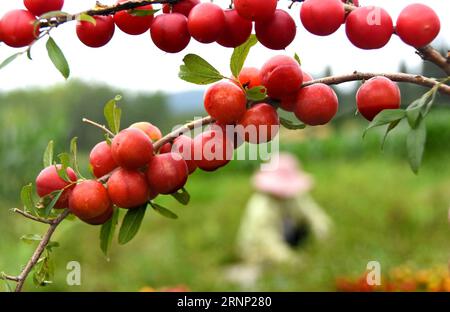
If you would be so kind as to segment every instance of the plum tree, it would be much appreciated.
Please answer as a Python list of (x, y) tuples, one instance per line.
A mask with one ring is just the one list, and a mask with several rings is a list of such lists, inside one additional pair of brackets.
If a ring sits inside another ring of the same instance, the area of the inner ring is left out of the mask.
[[(0, 41), (13, 48), (24, 47), (0, 64), (0, 70), (19, 55), (29, 55), (36, 42), (48, 37), (46, 46), (50, 60), (66, 79), (70, 72), (67, 60), (50, 33), (62, 24), (77, 20), (76, 33), (80, 41), (89, 47), (100, 47), (108, 43), (114, 35), (116, 25), (127, 34), (136, 35), (149, 31), (153, 44), (166, 53), (179, 53), (188, 46), (192, 37), (202, 43), (216, 42), (223, 47), (234, 48), (230, 62), (230, 75), (222, 73), (200, 56), (192, 53), (185, 56), (178, 75), (185, 82), (211, 86), (205, 91), (203, 105), (208, 116), (191, 121), (165, 135), (154, 125), (145, 121), (137, 122), (121, 131), (119, 96), (108, 102), (103, 109), (107, 126), (85, 119), (87, 123), (105, 132), (105, 139), (93, 148), (89, 156), (92, 178), (86, 178), (79, 169), (76, 138), (70, 142), (70, 153), (61, 153), (55, 162), (51, 141), (44, 154), (44, 168), (36, 178), (36, 192), (40, 199), (35, 202), (32, 185), (25, 185), (21, 193), (24, 209), (13, 210), (32, 220), (47, 224), (49, 228), (28, 263), (17, 277), (5, 277), (17, 283), (16, 290), (21, 291), (27, 277), (38, 262), (48, 243), (57, 226), (70, 214), (89, 224), (101, 226), (101, 248), (106, 255), (117, 224), (121, 223), (118, 238), (120, 245), (129, 242), (136, 234), (147, 210), (152, 209), (165, 217), (176, 218), (175, 214), (158, 203), (163, 195), (170, 195), (183, 205), (188, 204), (190, 196), (185, 186), (190, 175), (198, 168), (205, 171), (214, 171), (227, 165), (234, 156), (234, 151), (246, 141), (251, 144), (274, 143), (280, 126), (293, 130), (330, 123), (338, 111), (339, 101), (331, 86), (352, 81), (364, 82), (356, 93), (356, 106), (361, 115), (370, 121), (367, 129), (386, 126), (386, 136), (404, 119), (408, 128), (407, 153), (412, 170), (417, 174), (422, 160), (426, 135), (425, 119), (438, 92), (450, 96), (450, 64), (447, 57), (429, 45), (440, 33), (440, 18), (431, 8), (422, 4), (412, 4), (403, 9), (397, 20), (395, 29), (389, 13), (380, 7), (360, 6), (357, 0), (302, 0), (296, 15), (277, 8), (277, 0), (235, 0), (226, 11), (218, 5), (197, 0), (119, 1), (112, 5), (97, 4), (94, 9), (75, 14), (53, 11), (62, 9), (63, 1), (24, 0), (27, 10), (14, 10), (6, 13), (0, 20)], [(296, 20), (291, 16), (298, 16), (305, 29), (314, 35), (325, 36), (332, 34), (344, 23), (347, 36), (351, 43), (360, 49), (379, 49), (386, 45), (394, 34), (413, 48), (422, 59), (434, 63), (443, 73), (435, 78), (405, 73), (370, 73), (355, 71), (349, 74), (314, 79), (302, 69), (299, 56), (278, 55), (267, 59), (261, 68), (244, 66), (252, 47), (259, 42), (268, 49), (283, 50), (292, 43), (297, 33)], [(400, 91), (397, 83), (410, 83), (430, 89), (420, 98), (402, 109)], [(126, 208), (126, 213), (119, 223), (120, 208)], [(201, 127), (203, 132), (194, 136), (190, 132)]]

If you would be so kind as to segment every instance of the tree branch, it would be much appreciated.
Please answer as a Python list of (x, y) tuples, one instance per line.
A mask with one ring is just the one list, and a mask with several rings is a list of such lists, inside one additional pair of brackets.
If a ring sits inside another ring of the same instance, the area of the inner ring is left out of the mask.
[[(356, 72), (344, 75), (327, 77), (310, 81), (303, 84), (303, 88), (304, 87), (319, 83), (323, 83), (329, 85), (335, 85), (347, 82), (354, 81), (368, 80), (369, 79), (378, 76), (383, 76), (397, 82), (402, 82), (411, 83), (431, 88), (439, 84), (439, 81), (419, 75), (408, 74), (402, 73), (370, 73)], [(442, 94), (450, 95), (450, 85), (442, 84), (438, 89)]]
[(50, 220), (34, 216), (22, 210), (15, 208), (11, 210), (13, 211), (13, 212), (21, 215), (25, 217), (34, 221), (46, 224), (53, 224), (53, 221), (55, 220)]
[(429, 45), (422, 48), (418, 48), (416, 52), (423, 60), (428, 61), (433, 63), (439, 67), (449, 76), (450, 76), (450, 58), (444, 56), (438, 51), (431, 46)]
[(159, 150), (163, 145), (172, 141), (179, 136), (189, 131), (199, 127), (213, 123), (215, 121), (212, 117), (208, 116), (201, 119), (198, 119), (188, 123), (173, 131), (165, 136), (159, 140), (154, 144), (154, 148), (155, 152), (159, 151)]
[(32, 256), (20, 274), (20, 275), (9, 280), (17, 281), (17, 284), (15, 290), (16, 293), (22, 291), (23, 286), (29, 274), (40, 258), (42, 254), (50, 240), (54, 232), (60, 223), (69, 215), (70, 211), (67, 209), (58, 216), (58, 217), (51, 222), (50, 226), (40, 242), (37, 247)]

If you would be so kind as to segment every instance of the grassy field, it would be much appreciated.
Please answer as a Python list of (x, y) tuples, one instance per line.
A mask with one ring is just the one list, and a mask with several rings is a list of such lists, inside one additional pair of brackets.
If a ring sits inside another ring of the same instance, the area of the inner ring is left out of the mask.
[[(447, 264), (449, 258), (450, 236), (447, 213), (450, 202), (450, 158), (445, 157), (426, 162), (418, 178), (412, 174), (406, 162), (379, 154), (350, 161), (345, 159), (309, 160), (303, 166), (316, 177), (316, 186), (313, 195), (334, 220), (333, 236), (322, 245), (310, 240), (299, 251), (303, 256), (303, 263), (297, 267), (272, 267), (265, 270), (254, 289), (260, 291), (331, 291), (335, 289), (335, 279), (340, 276), (360, 276), (364, 271), (369, 260), (381, 261), (382, 271), (407, 263), (420, 267)], [(163, 198), (158, 201), (170, 208), (181, 217), (175, 221), (164, 218), (149, 210), (139, 234), (131, 243), (122, 247), (114, 243), (109, 261), (102, 254), (98, 246), (98, 236), (99, 228), (88, 226), (77, 221), (67, 222), (58, 231), (54, 238), (62, 245), (54, 253), (55, 276), (54, 283), (46, 288), (37, 288), (31, 283), (27, 284), (27, 290), (90, 291), (137, 291), (143, 286), (159, 287), (183, 284), (195, 291), (239, 290), (239, 286), (226, 282), (224, 278), (224, 270), (237, 261), (234, 250), (236, 234), (247, 201), (252, 192), (249, 182), (250, 172), (235, 170), (232, 166), (212, 175), (201, 172), (194, 173), (187, 187), (193, 197), (190, 206), (182, 207), (171, 198)], [(3, 237), (0, 241), (0, 270), (15, 274), (32, 252), (33, 247), (18, 240), (20, 236), (27, 233), (42, 233), (44, 228), (23, 220), (3, 209), (0, 214)], [(82, 268), (82, 286), (66, 286), (66, 263), (72, 260), (80, 261)], [(3, 203), (2, 207), (12, 207), (13, 203)]]

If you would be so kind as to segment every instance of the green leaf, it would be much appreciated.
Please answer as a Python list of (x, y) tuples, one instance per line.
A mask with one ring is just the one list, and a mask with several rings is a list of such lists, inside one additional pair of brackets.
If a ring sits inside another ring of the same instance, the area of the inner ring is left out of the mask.
[(369, 125), (365, 130), (363, 134), (363, 138), (364, 138), (368, 131), (373, 128), (389, 124), (392, 122), (403, 119), (406, 115), (406, 114), (405, 110), (401, 109), (388, 109), (380, 112)]
[(53, 241), (51, 241), (47, 244), (46, 248), (48, 251), (52, 251), (54, 247), (55, 248), (56, 248), (60, 246), (59, 242)]
[(53, 63), (54, 65), (59, 71), (63, 76), (66, 80), (70, 75), (70, 70), (69, 65), (62, 51), (56, 43), (52, 37), (49, 37), (47, 41), (46, 46), (49, 58)]
[(258, 38), (257, 40), (256, 35), (252, 34), (246, 42), (240, 46), (239, 46), (235, 48), (231, 57), (230, 64), (230, 68), (232, 73), (234, 77), (238, 77), (244, 65), (246, 59), (250, 51), (250, 49), (258, 43)]
[(291, 121), (287, 119), (280, 117), (280, 124), (286, 128), (290, 130), (298, 130), (305, 129), (306, 127), (306, 125), (301, 123), (299, 124), (295, 124)]
[(413, 129), (417, 127), (421, 120), (422, 114), (421, 114), (423, 107), (421, 106), (416, 106), (412, 107), (408, 107), (406, 111), (406, 116), (409, 124), (412, 129), (413, 127)]
[(32, 46), (29, 46), (26, 51), (27, 58), (30, 60), (32, 60), (31, 52), (32, 48)]
[(113, 215), (110, 220), (103, 224), (100, 231), (100, 247), (104, 254), (104, 255), (108, 257), (109, 252), (117, 225), (118, 223), (119, 213), (119, 209), (115, 209)]
[(43, 165), (45, 168), (52, 165), (53, 163), (54, 147), (54, 143), (53, 141), (49, 141), (43, 156)]
[(71, 162), (72, 166), (78, 177), (82, 177), (82, 175), (79, 169), (78, 160), (78, 151), (77, 142), (78, 138), (77, 137), (73, 137), (70, 143)]
[(407, 149), (408, 157), (411, 168), (416, 175), (419, 171), (420, 166), (422, 162), (425, 147), (427, 131), (426, 133), (426, 126), (424, 120), (415, 128), (410, 130), (407, 137)]
[(113, 133), (117, 134), (120, 130), (121, 119), (122, 109), (117, 106), (117, 102), (120, 101), (121, 97), (120, 96), (116, 96), (115, 98), (107, 102), (104, 108), (104, 116), (107, 122), (109, 127)]
[(20, 55), (23, 53), (21, 52), (17, 52), (19, 53), (16, 53), (10, 56), (3, 61), (0, 65), (0, 69), (2, 69), (12, 62), (13, 61)]
[(383, 150), (385, 145), (385, 143), (390, 132), (396, 128), (399, 124), (401, 122), (401, 118), (400, 120), (396, 120), (390, 123), (386, 131), (384, 136), (383, 137), (381, 145), (381, 149)]
[(58, 190), (60, 191), (53, 192), (47, 197), (52, 199), (51, 200), (49, 204), (45, 206), (44, 211), (44, 216), (48, 217), (49, 216), (57, 201), (58, 201), (64, 190)]
[(205, 85), (213, 83), (221, 80), (224, 78), (217, 69), (216, 69), (210, 64), (198, 55), (192, 54), (188, 54), (183, 58), (184, 65), (180, 65), (179, 78), (188, 82), (200, 85)]
[(133, 9), (128, 11), (129, 14), (134, 16), (141, 17), (152, 15), (153, 15), (159, 11), (161, 10), (157, 9), (151, 10), (137, 9)]
[(180, 204), (184, 205), (188, 205), (190, 201), (190, 195), (187, 190), (184, 187), (175, 193), (171, 194)]
[(53, 18), (56, 17), (70, 17), (72, 16), (68, 13), (61, 11), (52, 11), (45, 13), (40, 16), (39, 19), (44, 19), (48, 20)]
[(247, 89), (246, 92), (247, 99), (251, 101), (260, 101), (264, 100), (267, 96), (267, 91), (265, 87), (263, 86), (257, 86), (250, 89)]
[(144, 205), (137, 208), (131, 209), (127, 212), (122, 222), (119, 232), (119, 244), (123, 245), (127, 243), (133, 239), (139, 230), (147, 208), (147, 205)]
[(78, 20), (76, 21), (83, 21), (91, 23), (94, 25), (96, 25), (96, 19), (93, 17), (85, 13), (82, 13), (78, 15), (76, 19)]
[(168, 209), (161, 206), (155, 203), (151, 202), (150, 204), (153, 209), (157, 212), (163, 216), (167, 218), (174, 219), (178, 219), (178, 216), (174, 213)]
[(33, 187), (31, 183), (29, 184), (24, 186), (21, 191), (20, 197), (25, 209), (31, 212), (35, 215), (36, 215), (35, 205), (33, 199), (32, 195), (33, 193)]
[(67, 153), (62, 153), (58, 155), (59, 160), (61, 165), (59, 169), (57, 167), (57, 172), (60, 178), (68, 182), (70, 182), (71, 181), (67, 173), (67, 169), (68, 167), (69, 169), (71, 160), (69, 159), (71, 158), (69, 154)]
[(31, 243), (40, 242), (42, 240), (42, 236), (37, 234), (26, 234), (28, 235), (24, 235), (19, 239), (26, 243), (31, 244)]
[(52, 281), (54, 273), (54, 268), (53, 263), (50, 258), (50, 250), (46, 249), (45, 252), (44, 256), (40, 259), (39, 260), (34, 269), (33, 280), (36, 286), (45, 286), (52, 283)]
[(299, 63), (297, 64), (302, 65), (301, 60), (298, 54), (296, 53), (294, 55), (294, 59)]

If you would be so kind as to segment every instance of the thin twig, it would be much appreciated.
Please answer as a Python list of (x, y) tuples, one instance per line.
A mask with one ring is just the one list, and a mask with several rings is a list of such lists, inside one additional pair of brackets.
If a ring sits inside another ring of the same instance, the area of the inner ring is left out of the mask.
[(20, 279), (16, 276), (13, 276), (5, 274), (6, 273), (1, 272), (0, 275), (0, 279), (5, 279), (11, 281), (18, 282), (19, 280)]
[(22, 210), (15, 208), (11, 210), (15, 213), (17, 213), (27, 218), (35, 221), (38, 222), (46, 224), (53, 224), (54, 220), (51, 220), (38, 217), (32, 215)]
[(105, 125), (102, 125), (86, 118), (83, 118), (82, 120), (83, 122), (94, 126), (100, 129), (113, 137), (116, 135), (108, 129)]
[(67, 209), (59, 215), (53, 222), (50, 226), (40, 242), (37, 247), (32, 256), (28, 262), (23, 270), (17, 278), (17, 284), (14, 292), (18, 292), (22, 291), (23, 286), (29, 274), (40, 258), (51, 238), (58, 225), (70, 214), (70, 211)]
[[(329, 85), (335, 85), (347, 82), (353, 81), (357, 81), (366, 80), (378, 76), (383, 76), (397, 82), (402, 82), (411, 83), (431, 88), (439, 84), (439, 81), (426, 77), (419, 75), (408, 74), (402, 73), (373, 73), (353, 72), (355, 73), (343, 75), (327, 77), (310, 81), (303, 84), (303, 88), (304, 87), (319, 83), (323, 83)], [(450, 85), (442, 84), (438, 89), (442, 94), (450, 95)]]

